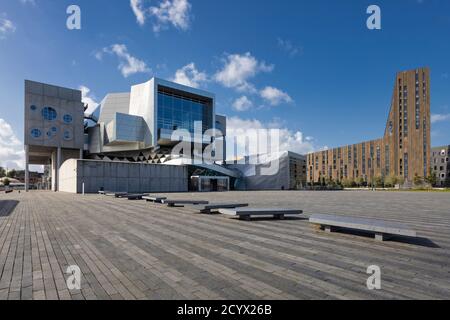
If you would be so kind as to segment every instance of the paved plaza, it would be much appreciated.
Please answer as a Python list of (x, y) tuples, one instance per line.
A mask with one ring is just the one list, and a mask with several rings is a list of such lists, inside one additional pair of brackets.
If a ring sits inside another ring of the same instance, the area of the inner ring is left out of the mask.
[[(143, 201), (131, 201), (96, 195), (79, 195), (45, 192), (0, 194), (0, 299), (267, 299), (450, 299), (450, 193), (394, 192), (287, 192), (242, 192), (166, 195), (173, 199), (195, 198), (216, 202), (248, 202), (253, 207), (295, 208), (304, 210), (304, 218), (282, 220), (262, 219), (244, 222), (219, 215), (199, 215), (189, 208), (172, 208)], [(418, 231), (419, 239), (395, 238), (387, 243), (375, 242), (371, 237), (359, 234), (337, 233), (328, 234), (309, 225), (307, 218), (316, 213), (379, 218), (406, 223)], [(378, 264), (382, 272), (382, 290), (367, 290), (367, 267)], [(81, 290), (68, 290), (66, 268), (75, 264), (82, 270)]]

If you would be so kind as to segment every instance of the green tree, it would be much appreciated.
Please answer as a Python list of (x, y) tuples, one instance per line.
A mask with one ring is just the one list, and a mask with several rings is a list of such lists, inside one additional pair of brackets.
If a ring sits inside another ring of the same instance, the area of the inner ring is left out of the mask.
[(18, 175), (17, 174), (16, 170), (13, 169), (9, 171), (7, 175), (8, 178), (14, 178)]
[(395, 184), (403, 185), (405, 182), (405, 178), (403, 176), (399, 176), (398, 178), (397, 176), (397, 183)]
[(436, 173), (432, 170), (434, 169), (430, 168), (428, 176), (425, 178), (425, 182), (426, 182), (432, 186), (436, 186), (437, 182), (437, 178)]
[(0, 167), (0, 177), (5, 177), (6, 173), (5, 169), (2, 167)]
[(9, 186), (10, 184), (10, 180), (7, 178), (6, 177), (3, 181), (4, 186)]

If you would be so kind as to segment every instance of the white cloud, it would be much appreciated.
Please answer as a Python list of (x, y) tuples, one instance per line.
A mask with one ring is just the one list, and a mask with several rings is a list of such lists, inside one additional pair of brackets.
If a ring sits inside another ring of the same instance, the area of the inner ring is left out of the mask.
[(144, 5), (145, 0), (130, 0), (130, 5), (135, 16), (138, 24), (142, 26), (146, 24), (147, 18), (153, 18), (153, 30), (157, 33), (164, 29), (167, 29), (170, 25), (181, 30), (189, 30), (191, 18), (190, 13), (192, 7), (188, 0), (162, 0), (156, 5), (148, 7)]
[(17, 137), (14, 133), (10, 124), (5, 121), (5, 120), (0, 118), (0, 166), (9, 168), (10, 169), (20, 169), (24, 168), (24, 148), (23, 144)]
[(246, 111), (252, 108), (253, 106), (253, 102), (246, 96), (242, 96), (234, 101), (233, 105), (233, 109), (237, 111)]
[[(131, 55), (128, 51), (126, 45), (122, 44), (115, 44), (105, 48), (104, 47), (103, 52), (111, 54), (115, 54), (119, 59), (119, 64), (118, 68), (121, 72), (124, 77), (126, 78), (133, 74), (140, 73), (147, 73), (152, 72), (147, 66), (145, 62)], [(102, 60), (102, 53), (96, 53), (95, 55), (97, 59)]]
[(293, 101), (291, 97), (286, 93), (276, 88), (269, 86), (268, 86), (261, 90), (260, 93), (261, 97), (267, 101), (273, 106), (276, 106), (282, 103), (292, 103)]
[(82, 85), (78, 87), (80, 88), (79, 89), (82, 93), (82, 101), (83, 103), (88, 105), (88, 107), (86, 111), (85, 112), (86, 115), (91, 115), (97, 108), (99, 104), (96, 100), (95, 96), (91, 94), (91, 89), (83, 85)]
[(19, 1), (23, 4), (30, 4), (34, 6), (36, 5), (36, 1), (34, 0), (21, 0)]
[(130, 4), (134, 14), (135, 14), (138, 24), (142, 26), (143, 25), (145, 24), (146, 17), (145, 10), (143, 7), (143, 1), (141, 0), (130, 0)]
[(185, 30), (189, 29), (190, 23), (190, 15), (191, 5), (188, 0), (164, 0), (159, 3), (159, 6), (154, 6), (150, 7), (149, 12), (156, 20), (153, 25), (153, 29), (156, 33), (163, 29), (167, 28), (168, 25), (171, 25), (178, 29)]
[(241, 91), (255, 92), (256, 91), (253, 85), (248, 81), (260, 72), (271, 72), (275, 66), (265, 64), (265, 62), (260, 62), (248, 52), (242, 55), (238, 54), (229, 54), (224, 60), (224, 65), (222, 69), (213, 76), (215, 80), (227, 88), (234, 88)]
[(206, 73), (198, 71), (194, 63), (191, 63), (177, 70), (172, 80), (177, 83), (195, 88), (200, 87), (201, 83), (206, 82), (208, 78)]
[(16, 31), (16, 27), (12, 21), (8, 19), (7, 19), (5, 14), (0, 14), (0, 39), (6, 39), (7, 35), (8, 35), (15, 32)]
[(431, 117), (431, 123), (443, 122), (444, 121), (450, 120), (450, 114), (432, 114)]
[(318, 149), (314, 146), (312, 137), (304, 138), (303, 132), (290, 130), (286, 128), (281, 128), (280, 124), (276, 121), (265, 124), (258, 120), (242, 119), (238, 117), (232, 117), (227, 119), (227, 134), (231, 136), (242, 133), (242, 129), (246, 130), (257, 129), (279, 129), (280, 139), (280, 151), (290, 151), (302, 154), (306, 154)]
[(104, 52), (105, 49), (104, 49), (100, 51), (93, 52), (94, 57), (98, 60), (101, 61), (103, 60), (103, 56)]
[(300, 47), (295, 46), (292, 42), (288, 40), (284, 40), (280, 38), (277, 39), (278, 46), (281, 50), (285, 51), (290, 57), (294, 57), (302, 53), (302, 48)]

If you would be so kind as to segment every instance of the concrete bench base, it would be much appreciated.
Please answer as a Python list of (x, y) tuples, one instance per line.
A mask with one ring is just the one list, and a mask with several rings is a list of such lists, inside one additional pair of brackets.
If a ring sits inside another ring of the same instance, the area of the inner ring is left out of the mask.
[(322, 226), (326, 232), (335, 232), (344, 229), (355, 230), (374, 233), (376, 241), (386, 241), (396, 235), (412, 237), (417, 237), (416, 231), (413, 230), (407, 226), (399, 223), (375, 219), (362, 218), (320, 214), (315, 214), (308, 220), (313, 224)]
[(296, 216), (301, 214), (304, 212), (301, 210), (290, 209), (268, 208), (240, 208), (236, 209), (219, 209), (219, 213), (226, 215), (238, 217), (242, 220), (249, 220), (253, 217), (257, 216), (258, 217), (271, 216), (276, 219), (283, 219), (287, 216)]
[(128, 194), (130, 195), (124, 196), (130, 200), (142, 200), (145, 195), (146, 197), (146, 194)]

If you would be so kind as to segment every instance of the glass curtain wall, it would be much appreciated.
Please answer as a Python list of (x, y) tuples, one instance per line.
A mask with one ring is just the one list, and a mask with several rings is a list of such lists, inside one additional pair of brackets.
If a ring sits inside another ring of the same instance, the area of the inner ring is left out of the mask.
[(208, 102), (188, 98), (165, 92), (158, 92), (158, 131), (161, 129), (173, 130), (182, 129), (188, 130), (190, 133), (194, 133), (194, 123), (201, 121), (203, 128), (203, 133), (212, 127), (212, 107)]

